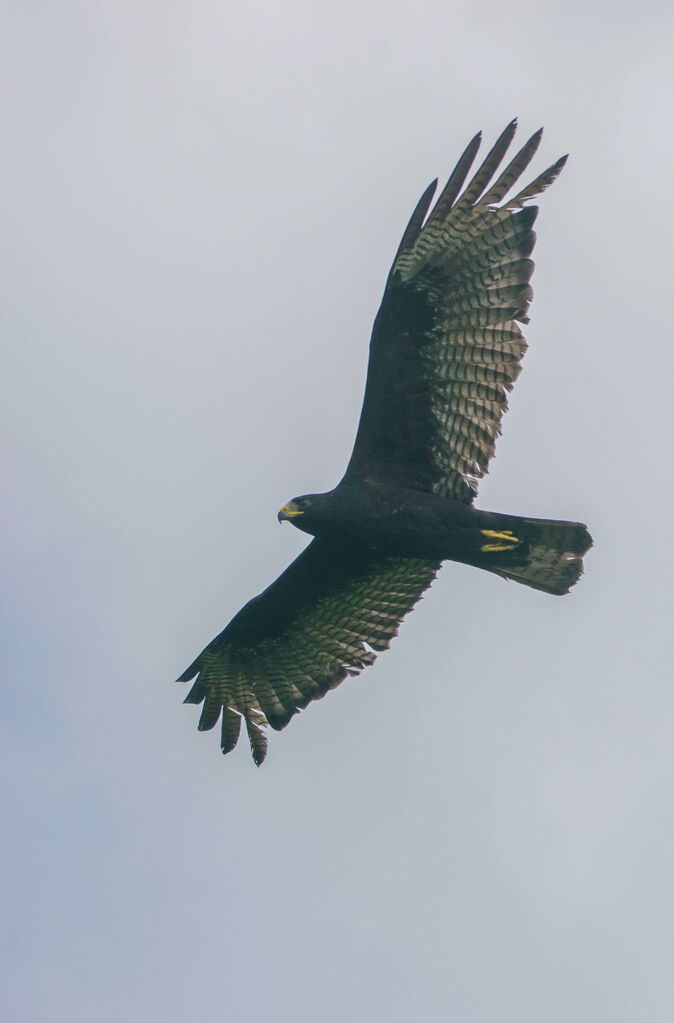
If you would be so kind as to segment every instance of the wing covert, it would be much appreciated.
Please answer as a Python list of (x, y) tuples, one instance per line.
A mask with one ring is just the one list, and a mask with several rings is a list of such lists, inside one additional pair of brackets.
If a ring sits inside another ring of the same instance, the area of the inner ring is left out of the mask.
[(503, 201), (529, 164), (538, 147), (543, 129), (534, 134), (493, 181), (515, 133), (515, 120), (503, 132), (467, 186), (461, 191), (480, 144), (479, 134), (470, 142), (424, 224), (435, 186), (429, 186), (413, 214), (394, 260), (373, 330), (365, 395), (355, 446), (344, 479), (366, 479), (397, 483), (471, 503), (480, 478), (486, 473), (507, 407), (507, 396), (519, 374), (526, 344), (519, 325), (526, 322), (532, 292), (529, 284), (534, 265), (529, 257), (534, 247), (536, 207), (521, 207), (555, 180), (567, 159), (563, 157), (508, 200)]
[(267, 752), (266, 724), (279, 731), (300, 710), (375, 660), (377, 652), (387, 649), (402, 620), (434, 579), (440, 563), (419, 559), (373, 558), (362, 551), (334, 548), (323, 541), (314, 540), (269, 588), (249, 602), (186, 670), (178, 681), (196, 680), (184, 702), (203, 705), (198, 729), (213, 729), (222, 714), (221, 749), (227, 754), (238, 742), (242, 717), (246, 725), (253, 757), (259, 766)]

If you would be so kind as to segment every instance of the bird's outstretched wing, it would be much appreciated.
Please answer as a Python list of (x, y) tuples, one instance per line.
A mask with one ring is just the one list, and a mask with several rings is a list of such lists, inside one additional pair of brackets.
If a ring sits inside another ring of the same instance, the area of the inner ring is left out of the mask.
[(492, 455), (510, 390), (518, 374), (526, 345), (518, 323), (526, 323), (532, 292), (529, 284), (534, 264), (529, 258), (536, 238), (532, 228), (538, 209), (521, 207), (555, 180), (567, 159), (563, 157), (510, 199), (503, 201), (532, 159), (541, 139), (542, 129), (532, 136), (491, 185), (515, 133), (515, 120), (505, 130), (461, 194), (461, 190), (480, 146), (480, 133), (469, 144), (425, 223), (437, 182), (428, 187), (412, 215), (392, 267), (372, 334), (365, 396), (355, 445), (344, 479), (352, 481), (367, 479), (401, 484), (471, 503)]
[(280, 731), (296, 712), (375, 660), (377, 652), (387, 649), (401, 621), (435, 578), (439, 562), (400, 558), (372, 558), (363, 552), (339, 549), (315, 539), (268, 589), (248, 603), (179, 678), (179, 682), (197, 679), (184, 702), (203, 705), (198, 729), (213, 729), (222, 713), (221, 747), (224, 754), (233, 749), (238, 740), (242, 717), (246, 724), (253, 757), (258, 766), (267, 754), (266, 723)]

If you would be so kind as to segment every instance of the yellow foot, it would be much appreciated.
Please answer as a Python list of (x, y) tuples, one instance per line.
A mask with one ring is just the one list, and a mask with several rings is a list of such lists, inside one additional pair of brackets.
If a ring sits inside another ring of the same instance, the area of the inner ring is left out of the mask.
[(493, 541), (502, 541), (484, 544), (481, 548), (481, 552), (492, 552), (509, 551), (513, 550), (519, 545), (520, 541), (511, 531), (498, 532), (491, 530), (481, 530), (482, 535)]

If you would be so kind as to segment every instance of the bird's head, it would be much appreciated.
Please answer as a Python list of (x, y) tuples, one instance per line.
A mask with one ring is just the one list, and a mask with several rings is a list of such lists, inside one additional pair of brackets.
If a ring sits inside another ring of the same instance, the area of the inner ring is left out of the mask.
[(303, 496), (292, 499), (282, 507), (278, 514), (278, 521), (281, 522), (285, 520), (293, 521), (296, 518), (305, 514), (311, 503), (311, 499), (307, 496)]
[(328, 494), (315, 494), (296, 497), (284, 505), (278, 513), (278, 522), (289, 521), (300, 530), (315, 535), (329, 509), (330, 502)]

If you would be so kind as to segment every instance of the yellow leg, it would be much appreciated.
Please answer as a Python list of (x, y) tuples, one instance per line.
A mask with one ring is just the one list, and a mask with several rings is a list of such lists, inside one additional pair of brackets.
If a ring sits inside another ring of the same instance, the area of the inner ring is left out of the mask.
[(510, 551), (514, 549), (519, 545), (520, 541), (511, 531), (498, 532), (493, 530), (483, 530), (480, 531), (487, 539), (494, 541), (502, 541), (484, 544), (481, 548), (481, 552), (489, 552)]

